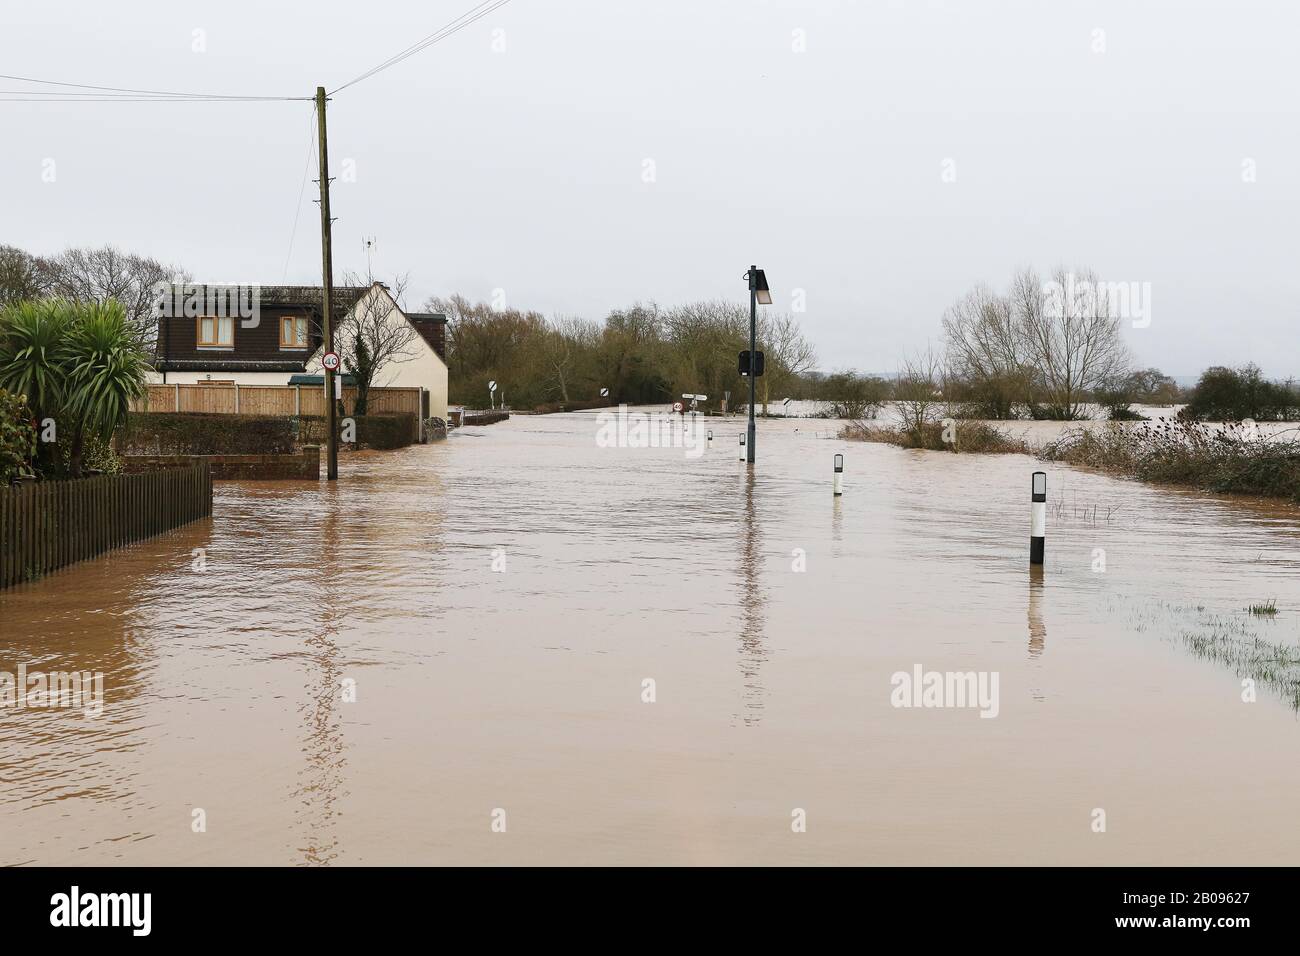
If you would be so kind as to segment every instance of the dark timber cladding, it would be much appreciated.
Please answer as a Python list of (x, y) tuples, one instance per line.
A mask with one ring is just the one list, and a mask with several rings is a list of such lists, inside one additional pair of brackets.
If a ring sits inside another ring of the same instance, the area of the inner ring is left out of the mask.
[(405, 313), (409, 322), (438, 356), (441, 360), (446, 361), (445, 344), (446, 315), (441, 313)]
[[(160, 318), (157, 366), (159, 371), (303, 371), (306, 362), (322, 345), (322, 289), (314, 286), (259, 286), (256, 323), (236, 316), (232, 320), (233, 346), (228, 348), (199, 348), (198, 343), (198, 318), (190, 316)], [(284, 317), (307, 318), (308, 340), (305, 348), (286, 348), (281, 345), (281, 321)], [(336, 321), (348, 313), (367, 287), (342, 287), (334, 289), (333, 312)]]
[(140, 474), (107, 476), (0, 487), (0, 589), (33, 580), (58, 569), (166, 531), (212, 514), (212, 480), (209, 464), (202, 462), (188, 466)]

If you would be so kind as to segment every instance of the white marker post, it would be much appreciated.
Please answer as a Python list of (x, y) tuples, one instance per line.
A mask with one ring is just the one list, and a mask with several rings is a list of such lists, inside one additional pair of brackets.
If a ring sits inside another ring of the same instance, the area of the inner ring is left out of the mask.
[(708, 430), (707, 435), (707, 441), (710, 446), (713, 439), (713, 434), (711, 430)]
[(841, 454), (835, 454), (833, 464), (833, 492), (834, 496), (842, 496), (842, 477), (844, 461), (844, 456)]
[(1043, 565), (1045, 550), (1045, 533), (1047, 490), (1047, 476), (1045, 472), (1034, 472), (1032, 476), (1031, 495), (1031, 520), (1030, 565)]
[(739, 437), (739, 456), (738, 460), (742, 462), (746, 461), (746, 437), (744, 433), (741, 433)]

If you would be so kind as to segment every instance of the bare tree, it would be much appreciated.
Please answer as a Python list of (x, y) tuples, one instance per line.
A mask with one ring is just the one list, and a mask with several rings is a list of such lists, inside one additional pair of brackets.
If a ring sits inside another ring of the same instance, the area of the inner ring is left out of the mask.
[(548, 388), (558, 393), (562, 402), (571, 401), (569, 389), (578, 370), (578, 364), (583, 354), (593, 350), (599, 338), (599, 331), (595, 324), (576, 316), (560, 316), (551, 321), (541, 341), (541, 357), (546, 366), (550, 380)]
[(1028, 401), (1030, 373), (1025, 338), (1015, 316), (1010, 298), (996, 293), (980, 283), (946, 311), (942, 320), (951, 379), (962, 384), (979, 414), (994, 419), (1014, 418), (1015, 404)]
[(160, 285), (191, 281), (191, 276), (178, 266), (164, 264), (155, 259), (124, 252), (110, 245), (93, 249), (70, 248), (47, 261), (48, 277), (47, 293), (80, 302), (102, 302), (115, 298), (126, 310), (128, 319), (140, 341), (151, 348), (156, 338), (158, 323), (155, 303)]
[(917, 447), (925, 447), (924, 436), (927, 427), (940, 421), (945, 407), (944, 388), (944, 363), (942, 357), (929, 347), (925, 351), (904, 360), (894, 385), (894, 398), (903, 429), (912, 435)]
[(1075, 274), (1058, 267), (1050, 284), (1044, 286), (1034, 272), (1027, 270), (1020, 273), (1013, 282), (1012, 301), (1028, 354), (1050, 418), (1068, 419), (1084, 417), (1083, 403), (1092, 391), (1127, 374), (1131, 358), (1122, 338), (1120, 319), (1113, 315), (1106, 287), (1091, 270)]
[(495, 306), (486, 302), (473, 302), (458, 294), (448, 298), (432, 297), (425, 302), (424, 310), (440, 312), (447, 316), (447, 361), (452, 395), (459, 393), (459, 401), (478, 400), (487, 392), (487, 383), (493, 379), (510, 387), (509, 393), (520, 406), (539, 401), (548, 393), (545, 363), (537, 361), (548, 329), (544, 316), (537, 312)]
[[(366, 415), (369, 392), (379, 374), (389, 366), (410, 361), (418, 357), (419, 351), (414, 347), (419, 333), (399, 312), (409, 280), (408, 275), (399, 275), (388, 285), (370, 280), (370, 288), (342, 318), (335, 333), (336, 340), (344, 350), (346, 371), (353, 376), (357, 394), (353, 415)], [(349, 275), (343, 280), (345, 285), (361, 285), (360, 276)]]
[(797, 321), (789, 314), (781, 313), (773, 316), (765, 315), (758, 330), (759, 342), (765, 353), (765, 374), (758, 380), (762, 387), (762, 415), (767, 416), (770, 392), (774, 386), (779, 390), (788, 387), (791, 382), (812, 368), (816, 360), (815, 350), (805, 337)]
[(49, 286), (49, 268), (47, 263), (21, 249), (6, 245), (0, 245), (0, 308), (22, 301), (41, 298), (46, 294)]

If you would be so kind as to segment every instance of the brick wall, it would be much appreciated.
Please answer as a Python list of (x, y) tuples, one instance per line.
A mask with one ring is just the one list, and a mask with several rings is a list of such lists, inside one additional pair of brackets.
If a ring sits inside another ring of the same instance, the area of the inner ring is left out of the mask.
[(197, 461), (205, 461), (210, 464), (213, 480), (320, 480), (320, 446), (308, 445), (295, 454), (257, 454), (192, 456), (188, 455), (127, 455), (122, 457), (123, 469), (126, 473), (135, 473), (192, 464)]

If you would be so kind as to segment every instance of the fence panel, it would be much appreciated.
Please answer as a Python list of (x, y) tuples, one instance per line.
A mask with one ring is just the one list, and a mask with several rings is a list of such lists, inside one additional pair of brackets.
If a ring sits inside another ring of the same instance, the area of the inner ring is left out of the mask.
[(275, 386), (239, 386), (239, 410), (241, 414), (280, 416), (291, 416), (295, 414), (295, 388)]
[(164, 532), (212, 514), (212, 484), (210, 466), (205, 461), (183, 467), (135, 475), (99, 476), (76, 480), (29, 483), (0, 488), (0, 589), (13, 586), (108, 551)]
[[(149, 385), (145, 396), (131, 403), (131, 412), (188, 412), (232, 414), (238, 410), (241, 414), (287, 416), (324, 416), (327, 412), (323, 386), (288, 386), (238, 385), (187, 385)], [(409, 413), (421, 418), (421, 389), (417, 387), (375, 387), (370, 389), (367, 414)], [(356, 398), (356, 389), (350, 387), (343, 390), (345, 408), (353, 409)]]

